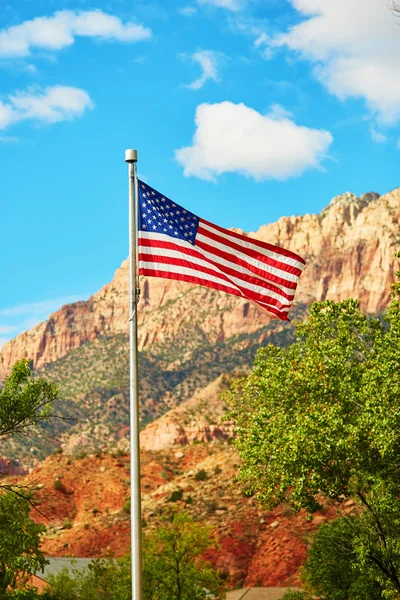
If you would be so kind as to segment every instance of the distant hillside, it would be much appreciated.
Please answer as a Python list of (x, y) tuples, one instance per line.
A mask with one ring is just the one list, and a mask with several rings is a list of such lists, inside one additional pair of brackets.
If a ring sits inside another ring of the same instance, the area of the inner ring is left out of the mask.
[[(54, 411), (64, 419), (55, 419), (41, 426), (39, 436), (13, 439), (2, 443), (1, 454), (8, 457), (18, 457), (28, 467), (52, 453), (60, 441), (69, 452), (77, 454), (82, 450), (95, 450), (112, 446), (128, 436), (129, 410), (129, 340), (127, 334), (104, 335), (73, 350), (63, 357), (37, 371), (61, 384), (63, 399), (55, 404)], [(139, 357), (141, 416), (142, 426), (152, 421), (173, 407), (190, 398), (195, 391), (205, 387), (223, 372), (236, 373), (247, 371), (253, 363), (256, 351), (262, 343), (287, 344), (292, 340), (292, 328), (290, 324), (274, 322), (272, 327), (265, 327), (254, 333), (236, 335), (213, 345), (204, 340), (199, 332), (183, 330), (180, 336), (158, 347), (158, 352), (142, 351)], [(189, 356), (184, 351), (193, 346)]]

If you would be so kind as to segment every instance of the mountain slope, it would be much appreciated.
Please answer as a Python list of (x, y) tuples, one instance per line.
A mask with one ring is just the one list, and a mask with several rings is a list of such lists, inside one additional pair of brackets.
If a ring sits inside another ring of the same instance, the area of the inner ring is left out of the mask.
[[(357, 296), (364, 310), (375, 312), (383, 310), (389, 302), (389, 284), (394, 278), (393, 255), (399, 243), (400, 188), (382, 196), (371, 193), (359, 197), (346, 193), (337, 197), (318, 215), (283, 217), (275, 223), (263, 226), (255, 233), (247, 234), (252, 237), (285, 247), (302, 255), (308, 262), (301, 279), (296, 296), (296, 304), (306, 304), (329, 297), (334, 300)], [(190, 332), (196, 331), (198, 335), (211, 344), (242, 333), (251, 333), (270, 323), (270, 319), (252, 305), (238, 298), (188, 284), (160, 279), (143, 279), (139, 313), (139, 328), (140, 348), (152, 351), (155, 346), (167, 345), (185, 328)], [(113, 280), (87, 301), (64, 306), (45, 322), (7, 343), (0, 352), (0, 378), (5, 376), (14, 362), (23, 355), (32, 359), (35, 367), (41, 367), (62, 357), (72, 350), (103, 335), (128, 333), (128, 266), (126, 260), (117, 271)]]
[[(55, 408), (62, 417), (73, 417), (74, 421), (56, 420), (44, 427), (36, 440), (7, 442), (2, 449), (3, 455), (10, 458), (19, 457), (26, 466), (46, 457), (55, 446), (48, 437), (61, 440), (64, 448), (70, 452), (121, 445), (128, 433), (128, 399), (129, 379), (128, 356), (128, 269), (125, 261), (112, 281), (87, 301), (65, 306), (47, 321), (5, 345), (0, 355), (0, 372), (5, 376), (14, 361), (23, 356), (32, 358), (35, 368), (63, 385), (63, 399)], [(243, 372), (251, 368), (257, 348), (268, 343), (284, 345), (293, 340), (293, 328), (290, 323), (272, 321), (251, 303), (207, 288), (161, 279), (143, 279), (139, 313), (141, 421), (143, 426), (187, 400), (222, 374)], [(359, 298), (362, 308), (372, 313), (380, 312), (388, 305), (395, 268), (394, 254), (399, 244), (400, 188), (384, 196), (366, 194), (360, 198), (348, 193), (336, 197), (320, 214), (284, 218), (247, 235), (286, 247), (305, 256), (307, 264), (299, 285), (291, 318), (303, 318), (310, 302), (327, 298), (335, 300), (351, 297)]]

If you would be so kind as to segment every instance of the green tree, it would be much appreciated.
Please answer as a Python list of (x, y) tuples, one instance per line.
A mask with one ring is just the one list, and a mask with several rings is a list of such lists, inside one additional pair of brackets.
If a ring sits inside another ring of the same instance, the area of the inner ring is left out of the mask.
[(21, 498), (11, 492), (7, 492), (0, 495), (0, 598), (8, 588), (15, 588), (17, 582), (21, 585), (30, 574), (42, 569), (47, 562), (39, 548), (41, 533), (45, 530), (44, 526), (36, 523), (29, 517), (30, 506), (25, 498)]
[(0, 441), (15, 435), (24, 433), (30, 428), (49, 418), (51, 405), (53, 401), (59, 398), (59, 389), (55, 383), (42, 378), (34, 378), (28, 360), (22, 359), (13, 366), (11, 373), (6, 379), (3, 386), (0, 390)]
[(337, 500), (358, 488), (362, 489), (378, 475), (392, 477), (400, 450), (398, 399), (400, 386), (400, 362), (399, 343), (378, 319), (370, 319), (360, 312), (356, 300), (347, 300), (339, 303), (328, 301), (311, 305), (309, 320), (297, 326), (297, 341), (288, 348), (268, 347), (259, 351), (253, 371), (247, 379), (236, 382), (228, 396), (233, 408), (230, 416), (237, 426), (238, 436), (236, 443), (243, 461), (241, 477), (267, 505), (273, 506), (284, 500), (290, 502), (295, 510), (303, 507), (312, 512), (319, 507), (318, 495), (322, 493), (329, 498)]
[(286, 592), (282, 598), (282, 600), (312, 600), (312, 597), (306, 592), (291, 590), (290, 590)]
[(374, 545), (375, 540), (370, 540), (372, 529), (362, 522), (364, 514), (353, 517), (347, 518), (341, 517), (329, 523), (322, 525), (314, 537), (303, 572), (303, 581), (316, 593), (331, 600), (346, 600), (350, 598), (360, 600), (377, 600), (383, 598), (383, 594), (388, 582), (382, 582), (382, 573), (371, 560), (366, 564), (358, 554), (361, 547), (365, 549), (371, 541)]
[(117, 562), (109, 559), (99, 559), (91, 563), (87, 569), (73, 569), (72, 573), (66, 568), (56, 575), (48, 577), (50, 597), (58, 600), (130, 600), (130, 585), (129, 592), (124, 596), (118, 595), (118, 590), (121, 586), (121, 582), (130, 577), (130, 571), (126, 564), (126, 560), (120, 559)]
[[(0, 481), (0, 596), (4, 597), (12, 592), (16, 585), (22, 585), (29, 575), (42, 568), (46, 561), (40, 549), (40, 537), (45, 528), (32, 520), (29, 515), (32, 503), (30, 490), (20, 486), (5, 484)], [(51, 404), (59, 395), (59, 390), (55, 384), (42, 378), (34, 379), (29, 366), (29, 361), (24, 359), (17, 362), (0, 390), (0, 441), (16, 435), (23, 435), (31, 428), (49, 417)], [(21, 597), (34, 597), (34, 591), (14, 592)]]
[(144, 600), (200, 600), (211, 597), (220, 598), (221, 586), (221, 580), (214, 568), (201, 555), (213, 545), (210, 528), (195, 522), (184, 512), (172, 511), (160, 526), (144, 536), (143, 584), (144, 592)]
[(8, 591), (3, 597), (2, 595), (2, 600), (19, 600), (55, 600), (47, 590), (40, 593), (37, 588), (31, 587), (27, 587), (23, 589)]
[[(202, 558), (202, 554), (213, 546), (210, 529), (192, 521), (187, 514), (173, 510), (165, 521), (152, 531), (144, 535), (143, 544), (143, 600), (197, 600), (221, 598), (221, 579), (210, 563)], [(115, 560), (100, 560), (93, 563), (85, 570), (76, 570), (71, 574), (65, 569), (59, 574), (49, 579), (51, 597), (57, 600), (131, 600), (131, 569), (130, 556)]]
[(239, 478), (268, 506), (272, 507), (285, 500), (296, 510), (304, 508), (310, 513), (319, 508), (322, 495), (340, 504), (345, 497), (355, 496), (366, 514), (364, 526), (369, 525), (369, 536), (361, 536), (357, 553), (361, 566), (375, 564), (388, 586), (400, 591), (399, 534), (397, 528), (390, 529), (396, 522), (395, 511), (400, 493), (400, 471), (399, 466), (400, 446), (400, 286), (397, 282), (393, 287), (392, 301), (385, 319), (370, 318), (361, 312), (355, 299), (337, 303), (326, 301), (311, 305), (309, 319), (296, 327), (296, 342), (286, 349), (271, 346), (259, 351), (252, 374), (234, 384), (227, 396), (232, 408), (230, 416), (236, 425), (238, 433), (236, 445), (243, 460)]

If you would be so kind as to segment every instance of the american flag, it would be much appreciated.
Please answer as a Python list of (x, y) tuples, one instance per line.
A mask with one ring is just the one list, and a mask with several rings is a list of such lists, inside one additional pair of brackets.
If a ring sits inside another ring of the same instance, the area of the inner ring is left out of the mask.
[(244, 298), (255, 303), (266, 311), (273, 318), (288, 320), (288, 312), (291, 306), (298, 280), (306, 263), (299, 255), (279, 247), (262, 242), (223, 228), (204, 220), (170, 200), (142, 181), (138, 181), (139, 194), (138, 227), (139, 255), (139, 273), (143, 275), (180, 280), (212, 288)]

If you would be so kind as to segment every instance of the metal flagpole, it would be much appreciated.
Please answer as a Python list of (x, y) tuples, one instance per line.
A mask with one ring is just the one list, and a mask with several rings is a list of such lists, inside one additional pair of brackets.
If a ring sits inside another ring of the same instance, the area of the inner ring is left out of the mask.
[(131, 557), (132, 589), (132, 600), (142, 600), (142, 536), (140, 466), (139, 412), (138, 387), (138, 354), (137, 331), (137, 307), (140, 291), (137, 264), (137, 211), (138, 184), (136, 167), (137, 159), (137, 151), (129, 148), (125, 153), (125, 160), (129, 167), (129, 271), (130, 275), (129, 302), (130, 317), (129, 321), (130, 337), (130, 467), (131, 489)]

